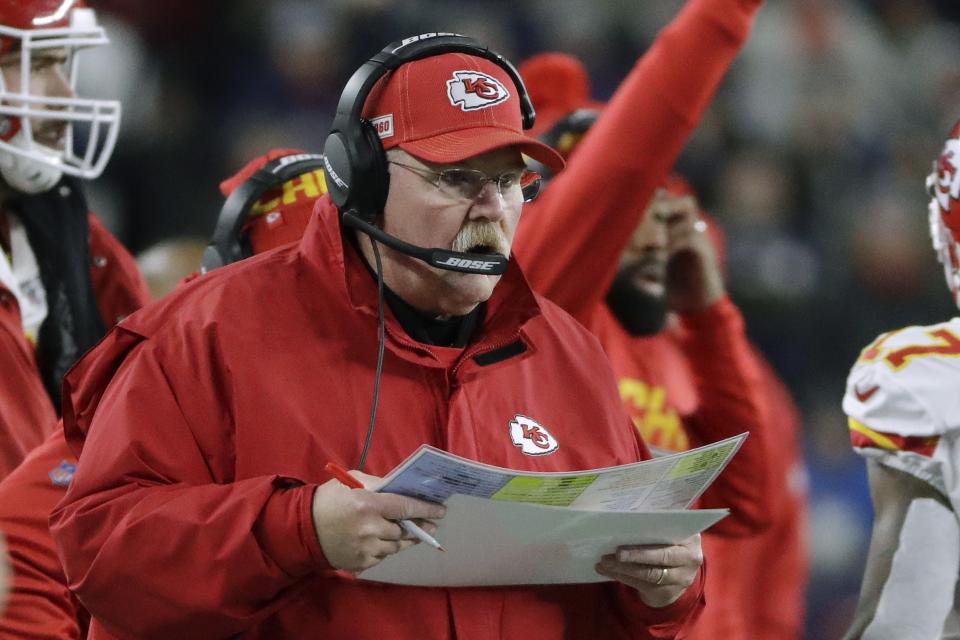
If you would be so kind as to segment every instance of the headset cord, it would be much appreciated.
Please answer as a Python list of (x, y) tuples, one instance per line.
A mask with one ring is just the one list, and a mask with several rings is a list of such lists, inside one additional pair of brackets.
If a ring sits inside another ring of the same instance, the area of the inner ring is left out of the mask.
[(384, 284), (381, 259), (377, 242), (371, 238), (371, 243), (375, 259), (377, 276), (378, 294), (378, 351), (374, 385), (372, 397), (372, 407), (367, 432), (357, 469), (362, 471), (372, 440), (377, 412), (385, 346)]

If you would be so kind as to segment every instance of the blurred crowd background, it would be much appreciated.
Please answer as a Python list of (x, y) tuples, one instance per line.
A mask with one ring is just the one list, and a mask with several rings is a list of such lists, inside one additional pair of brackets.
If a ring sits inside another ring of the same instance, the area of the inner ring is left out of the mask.
[[(861, 576), (872, 514), (862, 461), (852, 454), (840, 405), (846, 373), (859, 352), (879, 332), (907, 324), (938, 322), (955, 314), (929, 241), (924, 178), (960, 108), (960, 4), (947, 0), (767, 0), (750, 39), (680, 161), (679, 168), (700, 192), (704, 206), (727, 230), (727, 263), (732, 294), (746, 315), (750, 333), (786, 381), (802, 408), (812, 505), (812, 579), (808, 593), (808, 638), (838, 639), (850, 620)], [(472, 35), (517, 62), (538, 51), (555, 50), (579, 55), (591, 72), (595, 97), (606, 100), (657, 33), (683, 5), (682, 0), (474, 0), (468, 3), (432, 0), (93, 0), (113, 44), (82, 58), (81, 94), (121, 98), (124, 107), (119, 143), (107, 171), (88, 191), (93, 206), (134, 253), (172, 237), (208, 238), (222, 201), (216, 185), (254, 156), (276, 145), (321, 150), (341, 88), (355, 68), (389, 41), (435, 29)]]

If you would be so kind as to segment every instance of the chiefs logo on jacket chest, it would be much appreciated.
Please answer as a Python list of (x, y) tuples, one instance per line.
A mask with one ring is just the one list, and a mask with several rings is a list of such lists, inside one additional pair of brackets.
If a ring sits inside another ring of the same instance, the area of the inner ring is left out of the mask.
[(558, 449), (559, 444), (552, 434), (542, 425), (533, 419), (522, 415), (517, 415), (509, 423), (510, 436), (514, 445), (520, 448), (523, 453), (527, 455), (537, 456), (550, 454)]

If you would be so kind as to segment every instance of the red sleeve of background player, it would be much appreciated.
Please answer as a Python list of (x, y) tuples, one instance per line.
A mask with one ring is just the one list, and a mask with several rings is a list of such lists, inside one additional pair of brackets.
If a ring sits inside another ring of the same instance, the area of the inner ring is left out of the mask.
[(49, 513), (65, 494), (75, 468), (76, 459), (66, 444), (62, 430), (58, 428), (40, 446), (33, 450), (18, 468), (0, 484), (0, 528), (5, 534), (14, 577), (9, 603), (0, 620), (0, 640), (57, 640), (82, 638), (81, 628), (86, 626), (86, 614), (68, 588), (48, 526)]
[(148, 303), (151, 299), (148, 287), (134, 259), (124, 247), (99, 221), (93, 214), (88, 215), (90, 234), (91, 279), (96, 296), (98, 306), (105, 325), (108, 329), (120, 320)]
[[(30, 451), (41, 444), (55, 424), (57, 417), (40, 377), (32, 347), (24, 336), (19, 313), (12, 295), (0, 286), (0, 346), (0, 370), (3, 376), (3, 383), (0, 387), (0, 431), (5, 437), (0, 438), (0, 479), (5, 478), (24, 458)], [(134, 260), (117, 239), (112, 236), (91, 213), (88, 217), (90, 232), (90, 273), (100, 312), (106, 327), (111, 327), (118, 319), (131, 313), (149, 301), (149, 290)]]
[(747, 36), (761, 0), (690, 0), (678, 16), (664, 29), (618, 89), (599, 118), (571, 156), (564, 171), (557, 175), (537, 200), (526, 206), (514, 247), (519, 261), (532, 287), (583, 321), (605, 294), (615, 274), (621, 254), (656, 187), (663, 182)]
[(683, 423), (692, 440), (691, 445), (698, 446), (746, 432), (750, 434), (730, 463), (701, 497), (699, 505), (704, 508), (731, 508), (731, 516), (718, 523), (711, 531), (732, 535), (754, 534), (769, 526), (777, 507), (778, 494), (769, 489), (778, 460), (770, 452), (777, 444), (775, 434), (765, 423), (769, 418), (764, 392), (766, 387), (761, 367), (746, 336), (742, 315), (729, 298), (725, 297), (703, 312), (683, 315), (679, 342), (690, 364), (698, 395), (698, 410)]
[(0, 481), (17, 467), (30, 451), (41, 444), (56, 422), (56, 413), (39, 375), (32, 347), (24, 335), (16, 303), (10, 293), (6, 299), (0, 291), (0, 373), (2, 380), (0, 387)]

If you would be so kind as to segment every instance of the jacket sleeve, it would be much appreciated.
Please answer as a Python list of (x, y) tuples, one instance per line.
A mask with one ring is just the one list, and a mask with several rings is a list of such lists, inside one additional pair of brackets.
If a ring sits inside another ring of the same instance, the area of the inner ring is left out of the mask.
[(730, 535), (748, 535), (767, 528), (776, 509), (776, 492), (770, 490), (776, 457), (768, 453), (774, 444), (771, 431), (764, 422), (767, 417), (762, 369), (746, 336), (743, 319), (739, 311), (729, 298), (724, 297), (705, 311), (682, 316), (680, 344), (690, 365), (699, 398), (697, 411), (683, 422), (693, 441), (692, 445), (698, 446), (747, 432), (749, 436), (726, 468), (701, 497), (699, 506), (706, 508), (731, 508), (731, 514), (710, 530)]
[(51, 516), (51, 528), (70, 587), (108, 631), (122, 637), (153, 638), (200, 638), (229, 637), (265, 618), (308, 582), (303, 579), (317, 571), (331, 570), (322, 553), (312, 525), (311, 505), (314, 486), (273, 475), (234, 481), (227, 399), (218, 396), (209, 370), (180, 343), (164, 360), (178, 367), (173, 377), (159, 364), (158, 346), (148, 339), (131, 349), (101, 397), (84, 443), (81, 462), (67, 495)]
[(557, 175), (536, 201), (526, 205), (514, 247), (519, 262), (534, 289), (555, 302), (583, 322), (596, 304), (600, 303), (614, 278), (621, 254), (658, 185), (663, 182), (747, 36), (761, 0), (690, 0), (675, 20), (662, 31), (618, 89), (599, 118), (571, 156), (564, 171)]
[(86, 614), (68, 589), (48, 527), (48, 518), (53, 507), (63, 498), (75, 461), (63, 438), (62, 431), (58, 429), (41, 445), (32, 451), (19, 467), (0, 484), (0, 530), (5, 534), (14, 577), (10, 598), (0, 618), (0, 640), (75, 640), (83, 636)]
[(90, 233), (90, 274), (100, 313), (106, 327), (111, 327), (125, 317), (150, 302), (151, 298), (147, 284), (139, 270), (135, 260), (119, 241), (107, 230), (93, 214), (88, 214)]
[(7, 477), (22, 461), (30, 451), (41, 444), (44, 438), (53, 428), (57, 420), (56, 413), (41, 379), (31, 345), (24, 336), (19, 314), (11, 295), (0, 285), (0, 458), (0, 479)]
[(706, 603), (704, 588), (707, 564), (705, 560), (694, 581), (680, 597), (677, 601), (663, 608), (653, 608), (644, 604), (637, 593), (632, 588), (619, 583), (612, 585), (617, 591), (616, 595), (626, 615), (631, 617), (626, 626), (630, 629), (630, 637), (649, 639), (685, 638), (694, 627), (701, 615)]

